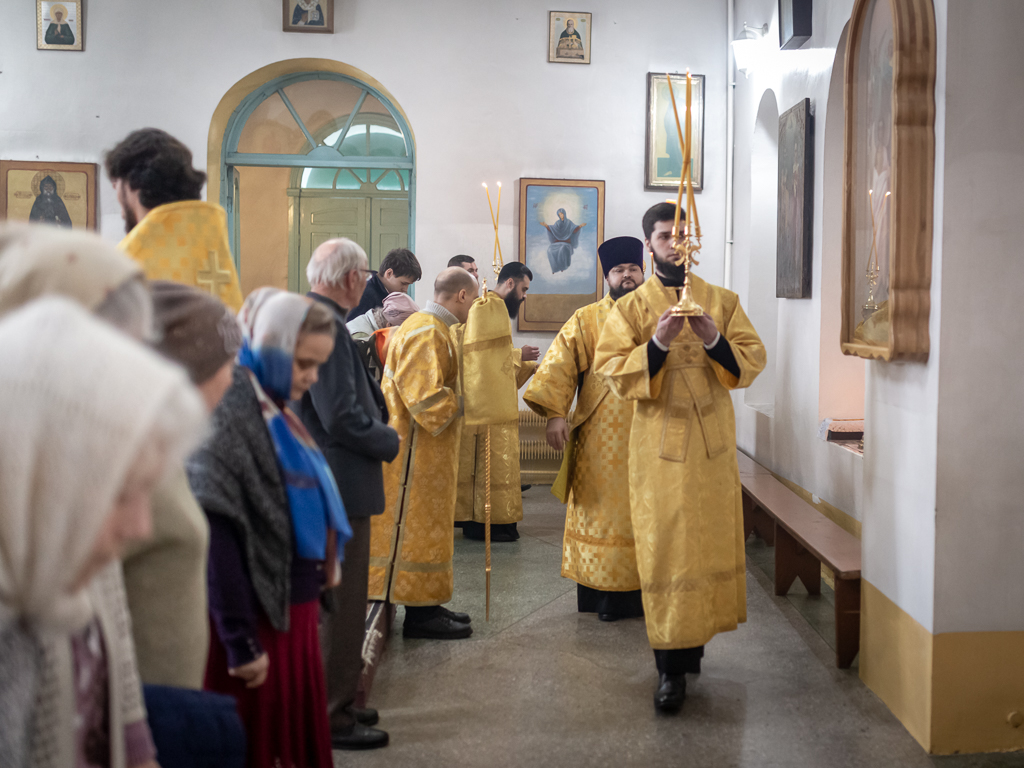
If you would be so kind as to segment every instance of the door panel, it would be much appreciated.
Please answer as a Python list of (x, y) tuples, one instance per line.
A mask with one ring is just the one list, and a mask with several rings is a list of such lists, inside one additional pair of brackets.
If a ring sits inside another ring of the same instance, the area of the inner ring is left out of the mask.
[(391, 249), (408, 247), (409, 199), (372, 198), (371, 203), (371, 237), (373, 248), (371, 259), (372, 268), (376, 268)]
[(300, 226), (298, 273), (294, 289), (303, 294), (310, 289), (306, 276), (306, 268), (313, 251), (326, 240), (339, 237), (346, 237), (356, 242), (368, 251), (371, 244), (370, 231), (370, 207), (368, 198), (346, 197), (301, 197), (300, 202)]

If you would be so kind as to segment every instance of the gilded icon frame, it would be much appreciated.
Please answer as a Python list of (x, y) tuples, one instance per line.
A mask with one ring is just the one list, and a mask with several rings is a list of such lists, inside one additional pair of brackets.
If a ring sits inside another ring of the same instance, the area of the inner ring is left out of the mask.
[[(37, 50), (84, 51), (84, 0), (36, 0)], [(64, 17), (68, 23), (57, 25), (50, 14), (59, 8), (64, 10)], [(55, 42), (65, 38), (69, 33), (74, 40), (71, 44)]]
[[(647, 76), (647, 89), (645, 141), (644, 189), (648, 191), (677, 190), (680, 184), (682, 156), (680, 152), (680, 175), (666, 176), (659, 174), (666, 159), (672, 161), (671, 155), (667, 158), (658, 154), (660, 146), (664, 143), (668, 153), (668, 145), (678, 147), (678, 135), (672, 115), (672, 105), (668, 94), (666, 74), (649, 72)], [(691, 151), (691, 177), (694, 191), (702, 191), (704, 178), (704, 136), (706, 79), (704, 75), (692, 74), (693, 96), (691, 109), (692, 135), (695, 146)], [(686, 73), (671, 73), (681, 125), (684, 117)], [(664, 94), (660, 94), (660, 87), (664, 85)]]
[[(64, 189), (65, 183), (62, 177), (66, 174), (84, 174), (84, 179), (77, 179), (73, 186), (80, 190), (85, 199), (80, 203), (78, 198), (73, 199), (71, 209), (67, 211), (71, 216), (73, 228), (97, 230), (97, 165), (90, 163), (53, 163), (34, 161), (0, 161), (0, 220), (30, 221), (29, 215), (34, 207), (34, 202), (27, 215), (20, 215), (27, 202), (26, 194), (38, 195), (35, 190), (45, 176), (58, 174), (58, 197), (67, 210), (64, 196), (70, 194), (78, 195), (78, 192), (67, 193)], [(12, 172), (22, 176), (27, 172), (32, 173), (31, 190), (25, 190), (25, 179), (13, 177)]]

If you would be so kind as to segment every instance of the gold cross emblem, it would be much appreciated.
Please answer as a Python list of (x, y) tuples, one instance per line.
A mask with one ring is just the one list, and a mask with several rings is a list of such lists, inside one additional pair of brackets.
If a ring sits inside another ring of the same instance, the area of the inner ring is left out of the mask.
[(217, 252), (213, 250), (208, 250), (208, 258), (207, 269), (196, 272), (196, 282), (198, 287), (208, 291), (212, 295), (217, 296), (219, 286), (224, 285), (231, 285), (232, 279), (230, 271), (220, 268), (219, 261), (219, 256)]

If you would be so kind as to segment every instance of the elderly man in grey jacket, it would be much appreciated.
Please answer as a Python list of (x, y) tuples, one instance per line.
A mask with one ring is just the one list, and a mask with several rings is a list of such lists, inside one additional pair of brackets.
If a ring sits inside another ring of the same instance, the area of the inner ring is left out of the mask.
[(332, 355), (318, 371), (318, 379), (299, 404), (298, 413), (325, 455), (339, 487), (353, 531), (353, 538), (346, 544), (341, 583), (332, 593), (333, 609), (325, 619), (321, 633), (326, 672), (332, 743), (335, 749), (371, 749), (388, 745), (388, 733), (372, 727), (378, 720), (375, 710), (354, 708), (361, 671), (366, 612), (370, 540), (370, 517), (382, 513), (385, 503), (381, 462), (390, 462), (399, 452), (399, 436), (388, 424), (388, 413), (380, 388), (370, 376), (345, 325), (347, 311), (358, 305), (366, 283), (369, 262), (362, 247), (347, 238), (329, 240), (316, 248), (306, 269), (311, 291), (307, 296), (330, 307), (336, 316), (337, 336)]

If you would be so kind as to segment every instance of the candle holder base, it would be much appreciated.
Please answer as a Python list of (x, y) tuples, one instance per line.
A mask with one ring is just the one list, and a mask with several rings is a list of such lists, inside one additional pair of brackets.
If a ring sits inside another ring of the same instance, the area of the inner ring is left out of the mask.
[(679, 301), (668, 310), (673, 317), (700, 317), (704, 315), (704, 310), (693, 298), (690, 287), (688, 278), (680, 293)]

